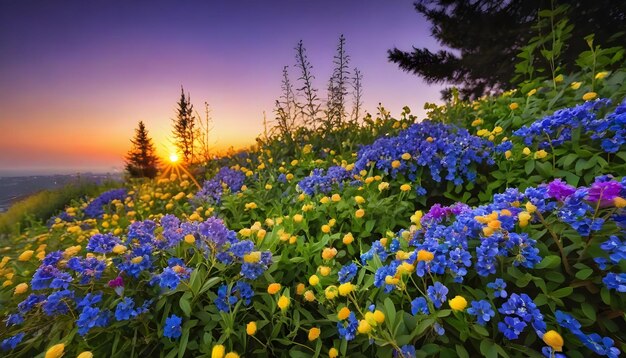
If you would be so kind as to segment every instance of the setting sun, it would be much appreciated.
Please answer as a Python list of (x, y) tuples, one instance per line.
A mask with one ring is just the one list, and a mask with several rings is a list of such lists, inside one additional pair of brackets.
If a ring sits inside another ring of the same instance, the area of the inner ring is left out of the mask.
[(171, 163), (175, 163), (179, 161), (179, 158), (177, 154), (173, 153), (169, 155), (169, 160)]

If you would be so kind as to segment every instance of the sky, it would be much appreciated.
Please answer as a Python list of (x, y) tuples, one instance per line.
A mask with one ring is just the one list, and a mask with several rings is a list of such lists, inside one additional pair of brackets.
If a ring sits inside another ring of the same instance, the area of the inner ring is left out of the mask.
[(182, 85), (196, 109), (203, 114), (204, 102), (209, 102), (213, 122), (212, 145), (215, 150), (246, 147), (263, 131), (263, 112), (272, 120), (274, 102), (280, 95), (282, 67), (289, 64), (292, 82), (297, 79), (293, 49), (299, 40), (303, 40), (315, 76), (314, 85), (323, 99), (339, 36), (344, 34), (351, 67), (358, 67), (363, 74), (364, 108), (374, 114), (379, 101), (395, 115), (406, 105), (422, 118), (424, 102), (439, 102), (440, 86), (428, 86), (418, 77), (402, 71), (387, 59), (387, 50), (394, 47), (410, 50), (412, 46), (437, 48), (437, 42), (429, 36), (429, 25), (414, 9), (411, 0), (225, 0), (221, 1), (101, 0), (60, 1), (0, 0), (0, 176), (34, 174), (120, 171), (123, 167), (123, 156), (131, 147), (130, 141), (139, 120), (144, 121), (160, 155), (167, 157), (172, 150), (170, 132)]

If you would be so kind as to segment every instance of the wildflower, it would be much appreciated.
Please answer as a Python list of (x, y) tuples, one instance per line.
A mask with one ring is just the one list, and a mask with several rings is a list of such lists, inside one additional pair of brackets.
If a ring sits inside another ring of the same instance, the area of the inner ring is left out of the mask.
[(375, 310), (372, 315), (374, 320), (377, 324), (382, 324), (385, 320), (385, 316), (383, 312), (379, 310)]
[(551, 330), (543, 334), (543, 341), (555, 351), (557, 352), (561, 352), (564, 344), (564, 341), (561, 335), (557, 332), (553, 330)]
[(524, 147), (526, 148), (523, 148), (522, 153), (527, 156), (530, 155), (531, 152), (529, 148), (528, 147)]
[(429, 262), (433, 260), (434, 258), (434, 254), (428, 251), (424, 250), (419, 250), (417, 256), (417, 260), (418, 262), (423, 261)]
[(32, 250), (26, 250), (18, 257), (18, 261), (22, 261), (22, 262), (30, 260), (34, 253), (34, 251)]
[(59, 358), (63, 356), (65, 347), (65, 344), (61, 343), (54, 345), (47, 350), (45, 354), (45, 358)]
[(338, 291), (341, 296), (346, 296), (354, 290), (354, 286), (352, 283), (348, 282), (347, 282), (340, 285), (339, 284)]
[(272, 295), (277, 293), (279, 292), (281, 288), (281, 284), (279, 283), (272, 283), (268, 285), (267, 292)]
[(28, 284), (25, 283), (21, 283), (17, 285), (16, 286), (14, 290), (14, 295), (18, 295), (24, 293), (28, 290)]
[(479, 301), (472, 301), (471, 307), (466, 310), (469, 314), (477, 317), (477, 324), (484, 326), (491, 318), (495, 316), (495, 312), (492, 308), (491, 304), (486, 300), (481, 300)]
[(427, 292), (428, 296), (433, 303), (436, 308), (440, 308), (443, 303), (445, 302), (447, 293), (448, 293), (448, 288), (439, 282), (435, 282), (435, 284), (428, 287)]
[(328, 276), (331, 272), (331, 268), (327, 266), (320, 266), (318, 269), (321, 275), (325, 277), (326, 276)]
[(341, 268), (338, 274), (338, 278), (340, 283), (344, 283), (349, 282), (355, 277), (358, 269), (355, 263), (351, 263)]
[(413, 315), (415, 315), (419, 313), (424, 314), (429, 314), (429, 311), (426, 299), (423, 297), (416, 297), (411, 303), (411, 311)]
[(122, 254), (126, 252), (127, 251), (127, 247), (123, 245), (119, 244), (113, 247), (111, 251), (112, 252), (116, 254)]
[(293, 217), (293, 221), (296, 223), (298, 223), (302, 222), (303, 218), (303, 215), (299, 214), (295, 214)]
[(331, 227), (329, 225), (325, 224), (323, 226), (322, 224), (321, 231), (324, 233), (330, 233), (331, 229)]
[(332, 285), (329, 285), (325, 290), (325, 296), (327, 299), (332, 300), (337, 297), (338, 293), (338, 290), (336, 286)]
[(321, 332), (320, 328), (314, 327), (310, 329), (308, 333), (308, 339), (309, 341), (313, 341), (317, 339), (319, 336)]
[(191, 244), (195, 243), (195, 236), (192, 234), (188, 234), (184, 236), (184, 241), (189, 244)]
[(330, 349), (328, 354), (329, 356), (329, 358), (334, 358), (338, 357), (339, 353), (337, 349), (333, 347), (333, 348)]
[(343, 320), (347, 319), (351, 312), (348, 308), (349, 307), (343, 307), (338, 313), (337, 315), (339, 320)]
[(181, 322), (182, 324), (182, 318), (174, 314), (166, 318), (164, 329), (163, 336), (167, 338), (172, 338), (176, 339), (180, 337), (182, 333)]
[[(354, 237), (353, 237), (352, 233), (349, 233), (345, 234), (342, 240), (342, 241), (345, 245), (349, 245), (354, 241)], [(623, 201), (626, 203), (626, 200)], [(617, 204), (616, 205), (617, 207)]]
[(449, 300), (449, 304), (451, 309), (455, 311), (462, 311), (466, 308), (467, 304), (467, 300), (463, 297), (458, 295), (453, 298), (454, 299)]
[(283, 311), (287, 309), (289, 307), (290, 303), (290, 299), (284, 295), (282, 295), (279, 299), (277, 303), (278, 307)]
[(378, 186), (378, 190), (381, 192), (387, 189), (388, 189), (390, 184), (387, 182), (381, 182)]
[(535, 93), (536, 95), (537, 89), (533, 89), (529, 91), (527, 95), (529, 97), (533, 96)]
[(530, 221), (531, 216), (528, 212), (524, 211), (518, 215), (518, 219), (520, 227), (524, 227), (528, 225), (529, 219)]
[(505, 157), (506, 159), (510, 159), (511, 155), (512, 157), (512, 152), (510, 150), (506, 150), (508, 151), (505, 151)]
[(356, 204), (361, 204), (365, 203), (366, 200), (361, 196), (356, 196), (354, 197)]
[(340, 195), (335, 193), (331, 197), (331, 201), (335, 202), (339, 202), (341, 200), (341, 196)]
[(510, 110), (515, 110), (519, 108), (519, 104), (514, 102), (509, 105)]
[(355, 213), (355, 217), (358, 218), (362, 218), (365, 214), (365, 210), (363, 209), (358, 209)]
[(507, 286), (506, 282), (502, 279), (498, 278), (493, 282), (487, 284), (487, 287), (493, 289), (494, 291), (494, 297), (497, 298), (506, 298), (508, 294), (506, 290), (505, 289)]
[(361, 320), (358, 324), (358, 329), (357, 329), (360, 334), (368, 334), (372, 329), (371, 325), (365, 320)]
[(400, 186), (400, 189), (402, 192), (406, 192), (411, 190), (411, 185), (409, 184), (404, 184)]
[(579, 89), (582, 83), (583, 82), (572, 82), (570, 86), (573, 90), (575, 90)]
[(309, 277), (309, 284), (312, 286), (317, 286), (319, 283), (319, 278), (318, 276), (314, 274)]
[(22, 332), (15, 335), (4, 340), (0, 343), (0, 349), (3, 351), (13, 350), (23, 339), (25, 335), (26, 334)]
[(337, 249), (335, 248), (324, 248), (322, 254), (322, 258), (325, 260), (329, 260), (333, 259), (336, 255), (337, 253)]
[(583, 100), (588, 101), (595, 99), (597, 97), (597, 93), (595, 92), (586, 92), (582, 97)]
[(255, 334), (257, 330), (257, 325), (255, 321), (250, 321), (246, 326), (246, 333), (251, 336)]
[(622, 208), (626, 207), (626, 199), (625, 199), (621, 197), (615, 197), (613, 200), (613, 202), (616, 208)]
[(212, 349), (211, 358), (224, 358), (225, 353), (225, 349), (224, 345), (215, 345)]
[(85, 352), (81, 352), (77, 357), (78, 358), (93, 358), (93, 353), (89, 351), (83, 351)]
[(308, 291), (304, 292), (304, 299), (308, 302), (313, 302), (315, 299), (315, 294), (310, 290), (306, 290)]

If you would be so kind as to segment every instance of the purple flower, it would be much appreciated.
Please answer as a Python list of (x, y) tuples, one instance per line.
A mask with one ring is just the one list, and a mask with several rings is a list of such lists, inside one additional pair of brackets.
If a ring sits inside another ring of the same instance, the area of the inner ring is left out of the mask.
[(547, 194), (552, 198), (562, 201), (567, 197), (574, 193), (576, 190), (575, 188), (562, 181), (561, 179), (556, 179), (547, 185)]

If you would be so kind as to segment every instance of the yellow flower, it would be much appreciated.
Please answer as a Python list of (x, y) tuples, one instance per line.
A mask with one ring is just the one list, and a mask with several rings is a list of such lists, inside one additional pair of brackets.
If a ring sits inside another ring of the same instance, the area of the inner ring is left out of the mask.
[(478, 118), (473, 121), (472, 120), (471, 126), (474, 127), (478, 126), (482, 124), (483, 124), (483, 120), (479, 118)]
[(411, 159), (411, 154), (404, 152), (406, 153), (403, 153), (401, 157), (403, 160), (407, 160)]
[(610, 72), (605, 71), (601, 71), (603, 72), (600, 72), (595, 75), (595, 79), (603, 79), (607, 77), (609, 73)]
[(495, 230), (500, 229), (501, 227), (501, 222), (498, 220), (493, 220), (488, 223), (488, 225), (489, 227)]
[(330, 349), (328, 354), (329, 356), (329, 358), (334, 358), (338, 357), (339, 353), (337, 349), (333, 347), (333, 348)]
[(314, 274), (309, 277), (309, 284), (312, 286), (317, 286), (319, 283), (319, 278), (318, 276)]
[(525, 155), (529, 155), (531, 152), (529, 148), (527, 147), (525, 147), (522, 151), (523, 154)]
[(532, 90), (528, 92), (527, 96), (530, 97), (534, 95), (535, 93), (536, 95), (537, 89), (532, 89)]
[(458, 311), (462, 311), (466, 308), (467, 304), (467, 300), (463, 297), (458, 295), (453, 298), (454, 299), (449, 300), (449, 305), (452, 310)]
[(329, 225), (325, 224), (323, 226), (322, 224), (321, 231), (324, 233), (330, 233), (331, 229), (331, 227)]
[(505, 154), (505, 158), (508, 159), (511, 157), (512, 153), (510, 150), (506, 150), (504, 154)]
[(401, 166), (401, 162), (398, 160), (393, 160), (391, 164), (392, 168), (399, 168)]
[(21, 283), (15, 286), (14, 295), (18, 295), (23, 293), (27, 291), (28, 289), (28, 284), (26, 283)]
[(138, 264), (142, 262), (143, 261), (143, 257), (141, 256), (136, 256), (131, 259), (131, 263), (136, 264)]
[(342, 240), (342, 241), (345, 245), (349, 245), (350, 244), (354, 241), (354, 237), (353, 237), (352, 233), (348, 233), (346, 234), (345, 234)]
[(270, 190), (272, 189), (272, 185), (270, 184), (266, 184), (265, 186), (265, 190)]
[(247, 228), (244, 228), (239, 231), (239, 233), (244, 237), (249, 237), (252, 233), (251, 229)]
[(575, 82), (571, 83), (570, 87), (574, 90), (575, 90), (579, 89), (582, 83), (583, 82)]
[(92, 352), (88, 351), (85, 351), (81, 353), (76, 357), (79, 358), (93, 358), (93, 356)]
[(420, 261), (432, 261), (434, 258), (434, 254), (428, 251), (424, 250), (419, 250), (418, 252), (417, 259), (418, 263)]
[(238, 353), (234, 352), (230, 352), (228, 353), (223, 357), (226, 358), (238, 358), (240, 357)]
[(295, 223), (299, 223), (302, 222), (303, 218), (304, 217), (300, 214), (296, 214), (293, 216), (293, 220)]
[(518, 218), (520, 227), (524, 227), (528, 225), (529, 219), (530, 221), (531, 216), (528, 212), (524, 211), (519, 213)]
[(482, 229), (484, 236), (490, 237), (496, 231), (490, 227), (483, 227), (483, 231)]
[(544, 158), (549, 154), (544, 150), (543, 149), (538, 151), (534, 154), (534, 158), (537, 159), (542, 159)]
[(259, 240), (263, 240), (267, 233), (268, 232), (264, 229), (260, 229), (257, 233), (257, 237)]
[(551, 347), (557, 352), (561, 352), (564, 344), (564, 341), (561, 335), (557, 332), (553, 330), (550, 330), (543, 335), (543, 340), (547, 345)]
[(189, 244), (191, 244), (195, 243), (195, 236), (192, 234), (188, 234), (184, 236), (184, 241)]
[(328, 276), (331, 272), (331, 268), (327, 266), (320, 266), (319, 268), (319, 272), (320, 272), (322, 276)]
[(362, 218), (365, 214), (365, 210), (363, 209), (358, 209), (357, 211), (356, 209), (355, 216), (357, 218)]
[(320, 328), (314, 327), (310, 329), (308, 333), (308, 339), (309, 341), (313, 341), (317, 339), (319, 336), (321, 332)]
[(341, 196), (338, 194), (334, 194), (331, 196), (331, 200), (334, 202), (339, 202), (341, 200)]
[(554, 78), (554, 80), (556, 83), (560, 83), (561, 82), (564, 80), (564, 76), (561, 74), (560, 74)]
[(526, 211), (527, 211), (532, 214), (533, 213), (537, 210), (537, 207), (530, 201), (525, 204)]
[(411, 185), (409, 184), (404, 184), (400, 186), (400, 190), (404, 192), (410, 191), (411, 189)]
[(429, 137), (426, 138), (426, 141), (430, 143), (433, 142), (434, 139), (433, 138), (429, 136)]
[(397, 285), (399, 283), (399, 279), (394, 277), (390, 275), (387, 275), (385, 278), (385, 283), (388, 285)]
[(60, 343), (53, 346), (48, 349), (45, 355), (45, 358), (59, 358), (63, 356), (64, 352), (65, 345), (62, 343)]
[(34, 253), (34, 251), (32, 250), (26, 250), (18, 257), (18, 261), (26, 261), (30, 260)]
[(284, 295), (282, 295), (279, 299), (277, 304), (280, 309), (284, 311), (285, 310), (289, 307), (290, 303), (290, 299)]
[(352, 283), (349, 282), (339, 285), (338, 290), (340, 295), (342, 296), (346, 296), (351, 292), (354, 290), (354, 286)]
[(281, 287), (281, 284), (279, 283), (272, 283), (268, 285), (267, 292), (270, 294), (275, 294), (280, 291)]
[(315, 299), (315, 294), (310, 290), (306, 290), (308, 291), (304, 292), (304, 299), (308, 302), (313, 302)]
[(390, 184), (387, 182), (381, 182), (378, 186), (378, 190), (382, 192), (384, 190), (388, 189)]
[(349, 308), (348, 310), (348, 307), (343, 307), (338, 313), (337, 315), (339, 320), (343, 320), (347, 319), (351, 312)]
[(325, 260), (329, 260), (333, 259), (336, 255), (337, 253), (337, 249), (335, 248), (324, 248), (322, 254), (322, 258)]
[(224, 345), (215, 345), (212, 350), (211, 358), (224, 358), (225, 350), (225, 349)]
[(356, 203), (359, 204), (363, 204), (366, 200), (361, 196), (355, 196), (354, 198)]
[(597, 97), (597, 93), (593, 92), (586, 92), (582, 97), (583, 100), (588, 101), (595, 99)]
[(519, 108), (519, 104), (514, 102), (515, 103), (511, 103), (509, 106), (510, 110), (515, 110)]
[(371, 332), (372, 328), (370, 324), (365, 320), (361, 320), (360, 322), (359, 320), (358, 331), (359, 333), (364, 334)]
[(614, 203), (615, 207), (619, 208), (623, 208), (626, 207), (626, 199), (620, 197), (616, 197), (614, 200)]
[(327, 299), (331, 300), (337, 297), (338, 293), (337, 287), (333, 285), (329, 286), (325, 289), (325, 296)]
[(256, 333), (257, 329), (257, 325), (255, 321), (250, 321), (246, 326), (246, 333), (249, 335), (253, 335)]
[(125, 252), (126, 252), (127, 248), (123, 245), (118, 245), (120, 244), (113, 246), (112, 252), (116, 254), (121, 254)]

